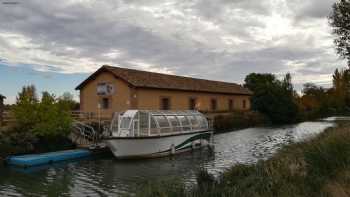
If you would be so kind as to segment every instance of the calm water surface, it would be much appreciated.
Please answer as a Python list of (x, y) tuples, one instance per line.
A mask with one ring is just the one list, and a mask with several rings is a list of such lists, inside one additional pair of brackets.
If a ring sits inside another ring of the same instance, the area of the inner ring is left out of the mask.
[(327, 128), (335, 125), (334, 118), (330, 118), (323, 121), (315, 122), (306, 122), (289, 126), (269, 128), (251, 128), (229, 133), (215, 135), (215, 148), (213, 152), (205, 149), (178, 155), (172, 158), (165, 158), (135, 161), (119, 161), (110, 156), (96, 158), (25, 169), (20, 169), (8, 167), (0, 167), (0, 196), (116, 196), (126, 193), (134, 193), (141, 185), (147, 181), (169, 179), (175, 177), (179, 177), (190, 183), (194, 181), (195, 172), (202, 167), (208, 169), (211, 173), (218, 174), (227, 168), (238, 163), (253, 163), (259, 160), (268, 158), (284, 145), (293, 142), (297, 142), (311, 137), (323, 131)]

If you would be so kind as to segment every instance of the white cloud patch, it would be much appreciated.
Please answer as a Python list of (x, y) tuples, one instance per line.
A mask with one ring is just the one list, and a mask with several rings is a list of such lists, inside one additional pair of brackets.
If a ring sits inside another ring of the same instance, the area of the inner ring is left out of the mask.
[(289, 72), (293, 74), (296, 83), (303, 83), (309, 80), (321, 84), (329, 83), (331, 74), (335, 68), (343, 66), (344, 62), (338, 59), (334, 52), (332, 39), (326, 18), (335, 0), (288, 1), (284, 0), (217, 0), (192, 0), (188, 1), (174, 0), (157, 1), (153, 0), (110, 0), (106, 1), (88, 0), (76, 0), (62, 1), (58, 4), (51, 4), (38, 0), (19, 0), (19, 4), (12, 5), (0, 4), (0, 59), (4, 59), (9, 64), (20, 64), (33, 65), (34, 69), (42, 71), (52, 71), (65, 73), (92, 72), (100, 66), (106, 64), (154, 71), (236, 82), (241, 82), (248, 73), (255, 72), (272, 72), (278, 74)]

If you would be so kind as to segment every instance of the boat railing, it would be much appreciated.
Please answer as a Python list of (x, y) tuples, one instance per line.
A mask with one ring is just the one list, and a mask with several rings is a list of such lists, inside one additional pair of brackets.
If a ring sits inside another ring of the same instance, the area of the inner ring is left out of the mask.
[(76, 121), (73, 123), (73, 127), (77, 132), (78, 130), (78, 135), (86, 140), (90, 141), (95, 144), (98, 140), (98, 135), (94, 128), (91, 126), (81, 122)]

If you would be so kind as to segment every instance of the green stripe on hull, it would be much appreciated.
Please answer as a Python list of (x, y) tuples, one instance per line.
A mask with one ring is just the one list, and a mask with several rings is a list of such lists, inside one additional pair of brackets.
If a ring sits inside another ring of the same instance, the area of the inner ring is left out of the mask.
[(176, 146), (175, 145), (175, 150), (177, 150), (185, 145), (189, 143), (191, 143), (196, 140), (203, 139), (207, 140), (209, 141), (211, 134), (212, 133), (203, 133), (193, 136), (190, 138), (186, 140), (182, 143)]
[[(186, 140), (180, 144), (176, 146), (175, 147), (176, 152), (178, 150), (179, 150), (190, 147), (193, 145), (189, 145), (187, 144), (191, 143), (196, 140), (203, 139), (209, 141), (211, 136), (211, 133), (209, 132), (207, 133), (202, 133), (191, 137)], [(166, 152), (170, 152), (171, 150), (171, 148), (167, 149), (167, 150), (155, 153), (153, 154), (157, 154)], [(186, 146), (187, 145), (189, 146)], [(184, 147), (185, 146), (187, 147)]]

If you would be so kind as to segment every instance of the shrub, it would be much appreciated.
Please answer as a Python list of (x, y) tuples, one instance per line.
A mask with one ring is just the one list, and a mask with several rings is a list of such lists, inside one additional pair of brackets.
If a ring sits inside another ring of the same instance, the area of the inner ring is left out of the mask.
[(28, 132), (20, 132), (16, 130), (13, 128), (11, 128), (11, 131), (5, 131), (4, 129), (0, 131), (0, 157), (5, 158), (9, 155), (26, 153), (34, 151), (34, 147), (33, 144), (37, 142), (38, 139), (35, 136)]

